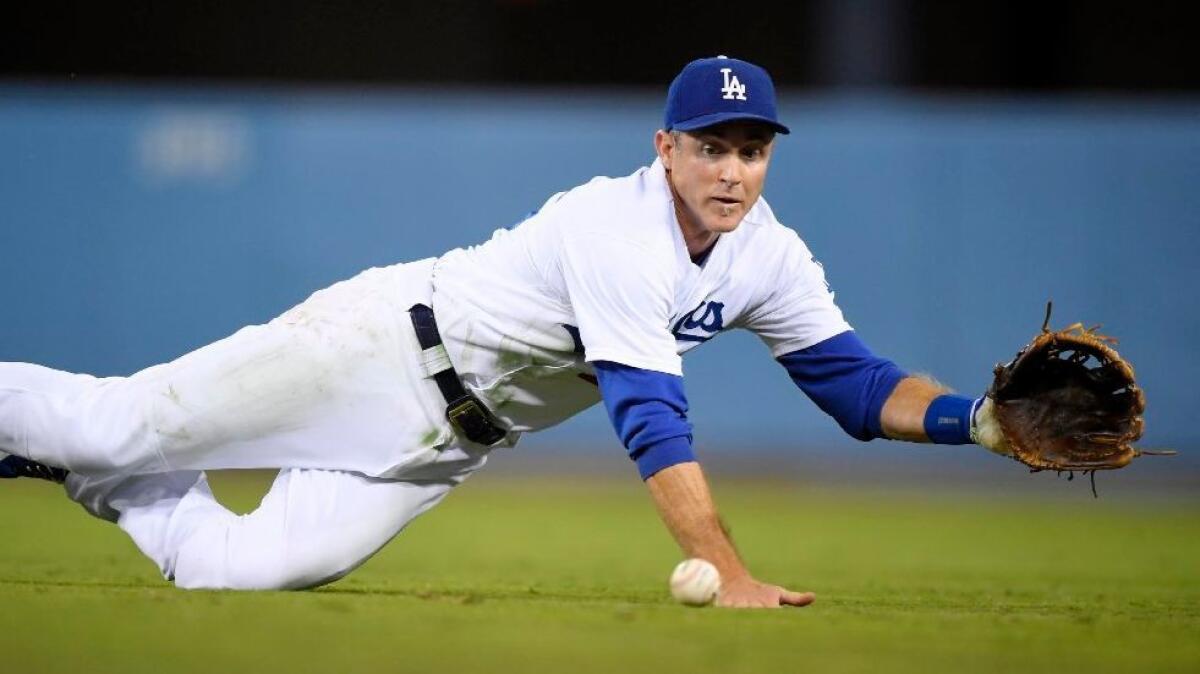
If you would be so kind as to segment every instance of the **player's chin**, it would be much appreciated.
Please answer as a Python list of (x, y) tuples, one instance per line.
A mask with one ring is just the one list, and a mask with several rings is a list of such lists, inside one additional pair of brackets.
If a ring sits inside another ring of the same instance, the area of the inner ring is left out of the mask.
[(709, 231), (716, 233), (725, 233), (734, 231), (740, 224), (745, 216), (745, 212), (740, 208), (730, 209), (723, 212), (719, 210), (715, 213), (711, 213), (706, 224)]

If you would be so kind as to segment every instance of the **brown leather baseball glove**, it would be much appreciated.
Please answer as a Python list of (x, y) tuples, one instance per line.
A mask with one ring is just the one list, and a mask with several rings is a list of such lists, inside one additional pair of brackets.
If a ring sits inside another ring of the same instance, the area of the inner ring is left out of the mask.
[(1077, 323), (1059, 331), (1049, 330), (1051, 306), (1048, 302), (1043, 330), (1008, 363), (995, 366), (994, 379), (971, 429), (976, 442), (1028, 465), (1035, 471), (1043, 470), (1092, 472), (1124, 467), (1141, 454), (1168, 454), (1174, 452), (1141, 450), (1131, 446), (1143, 433), (1144, 394), (1137, 385), (1132, 366), (1111, 347), (1117, 340)]

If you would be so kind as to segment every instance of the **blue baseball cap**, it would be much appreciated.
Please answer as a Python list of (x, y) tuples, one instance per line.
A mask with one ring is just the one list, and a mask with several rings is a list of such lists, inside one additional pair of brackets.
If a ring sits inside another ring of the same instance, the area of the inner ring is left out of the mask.
[(688, 63), (672, 82), (668, 91), (664, 117), (664, 130), (690, 131), (733, 120), (751, 120), (765, 123), (779, 133), (788, 134), (790, 130), (777, 120), (774, 84), (766, 70), (752, 63), (723, 56), (700, 59)]

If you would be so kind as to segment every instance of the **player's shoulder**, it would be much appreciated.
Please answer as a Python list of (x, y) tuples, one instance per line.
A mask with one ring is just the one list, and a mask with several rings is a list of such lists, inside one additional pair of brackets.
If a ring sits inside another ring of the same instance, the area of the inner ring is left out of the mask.
[(647, 200), (662, 200), (666, 181), (656, 174), (657, 165), (642, 167), (628, 175), (616, 177), (604, 176), (597, 176), (563, 193), (559, 201), (565, 205), (585, 205), (591, 208), (599, 208), (601, 212), (639, 207)]
[(618, 177), (598, 176), (558, 195), (546, 205), (566, 233), (579, 233), (596, 232), (608, 237), (628, 239), (646, 244), (670, 242), (668, 226), (671, 220), (670, 193), (657, 161), (654, 165), (640, 168), (628, 175)]

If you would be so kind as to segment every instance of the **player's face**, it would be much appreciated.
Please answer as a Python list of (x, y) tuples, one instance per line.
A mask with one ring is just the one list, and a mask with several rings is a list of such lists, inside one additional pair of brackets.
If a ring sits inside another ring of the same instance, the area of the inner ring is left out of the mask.
[(695, 131), (672, 134), (660, 130), (656, 136), (656, 146), (660, 157), (668, 172), (676, 203), (677, 216), (686, 236), (710, 239), (721, 233), (734, 231), (761, 194), (770, 160), (774, 131), (760, 123), (732, 122)]

